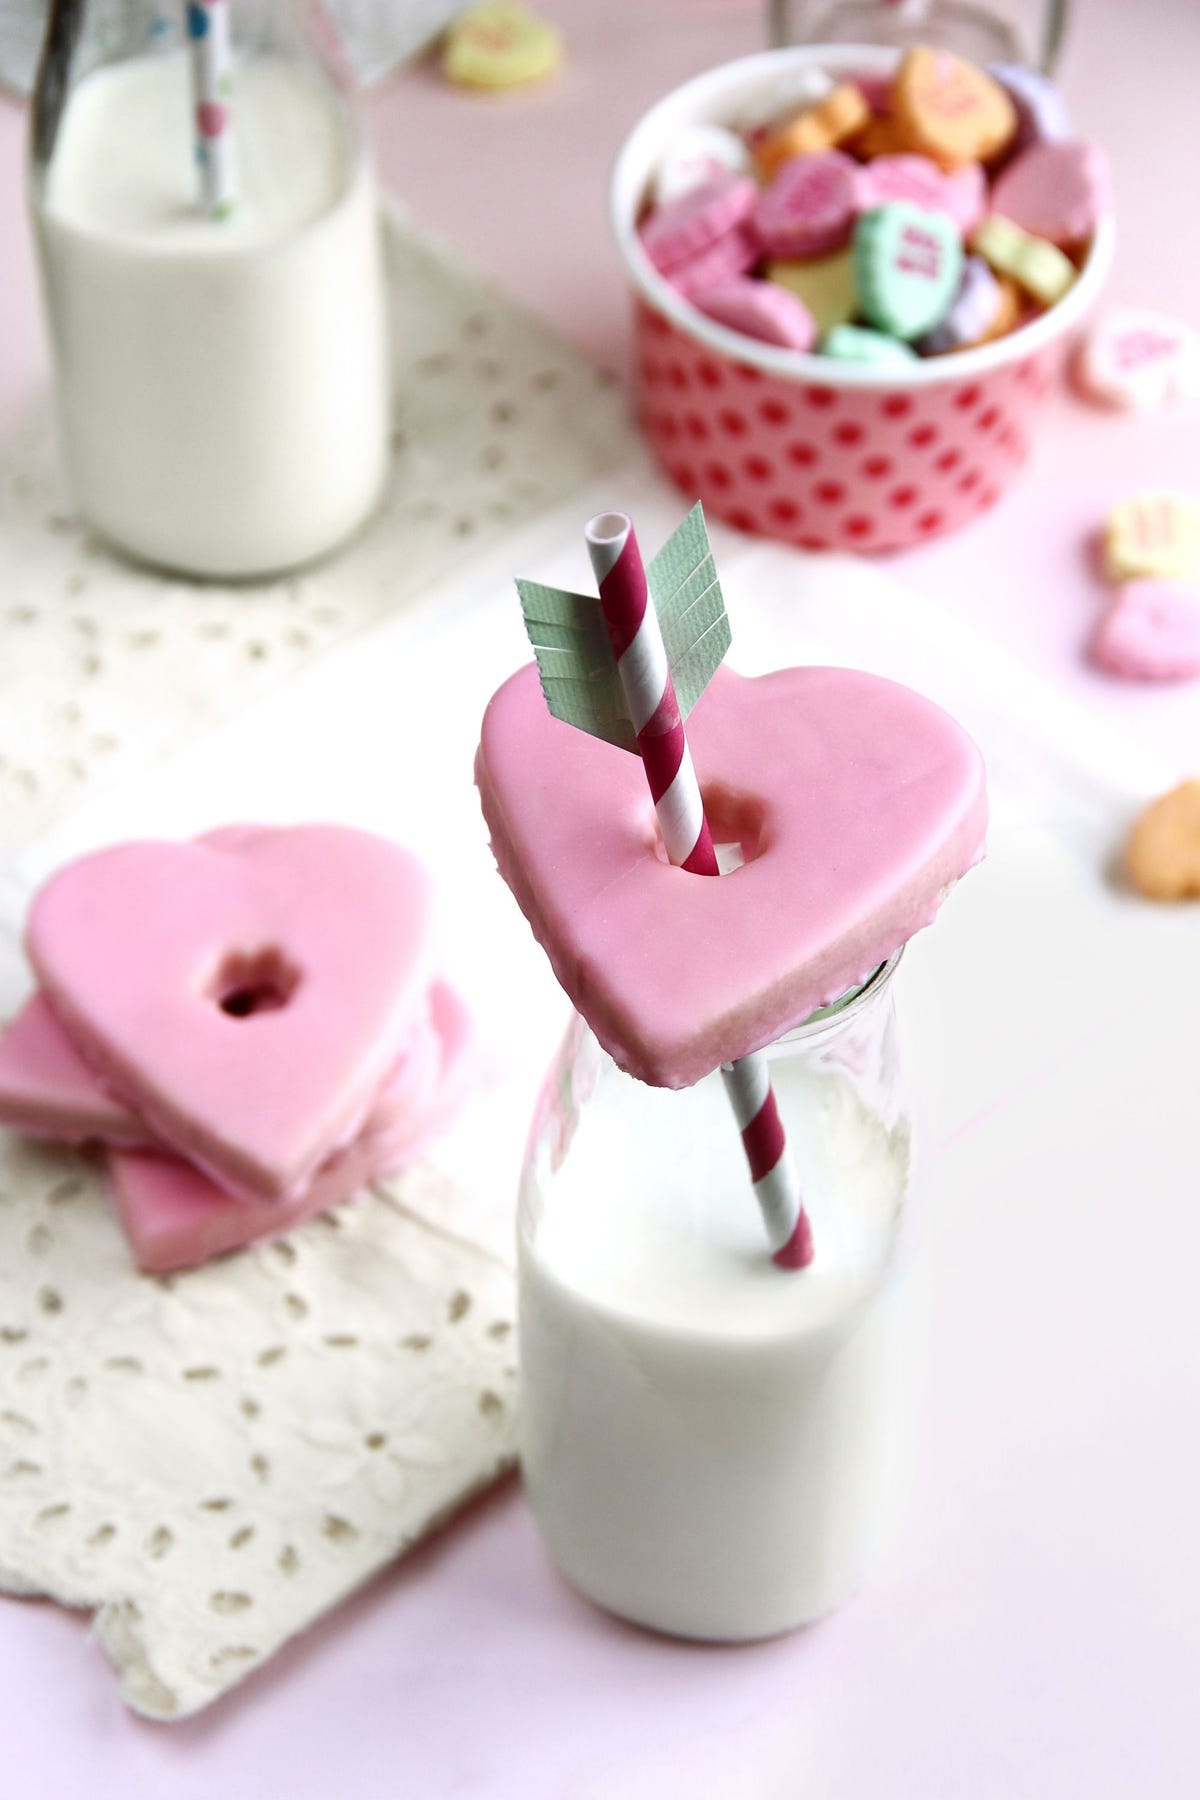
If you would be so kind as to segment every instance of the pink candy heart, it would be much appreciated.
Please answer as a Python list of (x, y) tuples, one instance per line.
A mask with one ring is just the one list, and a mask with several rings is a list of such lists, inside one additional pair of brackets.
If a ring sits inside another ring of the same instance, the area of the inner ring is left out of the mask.
[(1106, 405), (1133, 409), (1150, 408), (1200, 392), (1200, 335), (1166, 315), (1146, 309), (1116, 308), (1103, 315), (1085, 336), (1073, 367), (1077, 383), (1087, 396)]
[(999, 175), (992, 189), (991, 211), (1005, 217), (1029, 233), (1061, 247), (1082, 243), (1090, 237), (1110, 205), (1108, 160), (1098, 146), (1082, 139), (1036, 142), (1016, 156)]
[(762, 341), (804, 352), (812, 348), (818, 335), (814, 318), (799, 298), (778, 284), (739, 277), (700, 292), (693, 297), (697, 309), (720, 324)]
[(65, 868), (42, 889), (31, 910), (26, 942), (31, 960), (53, 1010), (116, 1097), (129, 1103), (159, 1137), (236, 1194), (271, 1200), (300, 1195), (330, 1156), (355, 1138), (424, 1001), (428, 981), (429, 885), (422, 867), (407, 853), (371, 835), (334, 825), (270, 832), (247, 829), (204, 844), (134, 843), (99, 852)]
[(928, 157), (908, 153), (881, 156), (856, 169), (856, 203), (859, 211), (867, 212), (892, 201), (905, 200), (926, 210), (940, 211), (951, 217), (964, 237), (968, 237), (983, 218), (987, 205), (987, 181), (981, 164), (969, 162), (952, 172), (946, 172)]
[(1139, 580), (1123, 583), (1098, 626), (1090, 644), (1090, 659), (1106, 672), (1127, 679), (1148, 681), (1183, 680), (1200, 675), (1200, 600), (1194, 590), (1163, 581)]
[(834, 150), (789, 158), (759, 197), (753, 216), (753, 229), (764, 251), (771, 257), (786, 259), (819, 256), (838, 249), (849, 240), (857, 210), (856, 193), (858, 166), (847, 154)]
[(796, 668), (749, 681), (721, 667), (688, 720), (688, 735), (715, 841), (740, 843), (746, 866), (718, 880), (670, 867), (661, 853), (645, 778), (637, 759), (550, 717), (532, 665), (502, 686), (486, 713), (475, 774), (497, 862), (570, 998), (620, 1065), (654, 1085), (687, 1086), (723, 1062), (746, 1055), (862, 979), (935, 915), (945, 890), (982, 855), (987, 810), (981, 758), (965, 732), (935, 705), (896, 684), (853, 670)]

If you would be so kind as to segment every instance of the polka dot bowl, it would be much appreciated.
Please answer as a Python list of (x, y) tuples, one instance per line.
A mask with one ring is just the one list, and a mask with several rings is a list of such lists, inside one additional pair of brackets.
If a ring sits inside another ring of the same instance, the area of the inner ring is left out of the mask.
[(696, 122), (729, 123), (753, 99), (807, 64), (838, 74), (884, 74), (894, 66), (896, 53), (882, 47), (805, 46), (752, 56), (710, 71), (668, 95), (641, 119), (619, 154), (611, 187), (612, 222), (634, 296), (634, 377), (640, 426), (662, 467), (690, 498), (737, 527), (811, 548), (869, 551), (898, 550), (960, 528), (994, 504), (1014, 480), (1029, 453), (1044, 399), (1054, 383), (1074, 330), (1098, 295), (1112, 257), (1112, 224), (1101, 225), (1076, 283), (1058, 305), (1006, 337), (967, 351), (884, 371), (775, 348), (746, 338), (701, 316), (658, 274), (642, 251), (636, 228), (658, 157), (679, 127)]

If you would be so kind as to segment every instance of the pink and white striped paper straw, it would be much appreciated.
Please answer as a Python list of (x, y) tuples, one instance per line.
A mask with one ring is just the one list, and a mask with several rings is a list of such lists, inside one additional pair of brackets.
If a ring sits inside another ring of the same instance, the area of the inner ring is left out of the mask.
[[(598, 587), (605, 622), (670, 863), (692, 873), (719, 876), (718, 864), (654, 606), (650, 603), (644, 569), (631, 521), (624, 513), (599, 514), (586, 525), (585, 538)], [(722, 1068), (774, 1259), (781, 1267), (800, 1268), (813, 1259), (812, 1237), (764, 1057), (759, 1052)]]
[(236, 202), (236, 177), (230, 101), (232, 89), (232, 51), (228, 0), (187, 0), (186, 21), (191, 60), (196, 159), (200, 171), (202, 208), (212, 218), (227, 217)]

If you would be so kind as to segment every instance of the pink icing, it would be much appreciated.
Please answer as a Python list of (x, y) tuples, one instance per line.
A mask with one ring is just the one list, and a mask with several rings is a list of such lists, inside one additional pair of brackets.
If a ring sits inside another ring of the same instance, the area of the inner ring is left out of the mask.
[(336, 825), (276, 831), (246, 830), (221, 842), (126, 844), (84, 858), (53, 877), (33, 902), (27, 934), (29, 955), (50, 1003), (76, 1045), (107, 1085), (148, 1123), (156, 1137), (233, 1189), (270, 1201), (300, 1196), (329, 1156), (355, 1138), (382, 1080), (399, 1055), (426, 993), (430, 897), (427, 876), (412, 856), (379, 838)]
[(645, 778), (635, 758), (551, 718), (533, 665), (500, 688), (485, 714), (475, 772), (496, 860), (568, 995), (619, 1065), (650, 1084), (688, 1086), (722, 1062), (749, 1054), (860, 980), (936, 915), (944, 891), (983, 855), (986, 803), (982, 758), (965, 732), (937, 706), (903, 687), (861, 672), (823, 668), (791, 669), (750, 681), (721, 668), (688, 720), (688, 736), (717, 842), (739, 839), (747, 863), (732, 875), (709, 881), (669, 866), (661, 855)]
[(32, 1136), (78, 1144), (97, 1140), (125, 1146), (148, 1145), (154, 1140), (141, 1119), (107, 1091), (76, 1050), (43, 995), (34, 994), (0, 1037), (0, 1122)]
[(150, 1273), (195, 1266), (225, 1252), (288, 1230), (303, 1220), (346, 1201), (368, 1183), (408, 1163), (447, 1122), (460, 1103), (470, 1078), (473, 1038), (469, 1017), (457, 995), (442, 982), (431, 988), (429, 1015), (414, 1035), (415, 1041), (383, 1086), (360, 1135), (324, 1165), (303, 1195), (287, 1201), (236, 1201), (188, 1163), (172, 1155), (113, 1149), (107, 1159), (108, 1181), (120, 1221), (140, 1269)]

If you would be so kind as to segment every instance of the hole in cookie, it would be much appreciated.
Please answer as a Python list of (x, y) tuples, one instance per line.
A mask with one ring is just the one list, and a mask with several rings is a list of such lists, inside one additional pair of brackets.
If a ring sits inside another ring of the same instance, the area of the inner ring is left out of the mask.
[[(703, 788), (702, 795), (705, 813), (722, 875), (727, 875), (758, 858), (766, 846), (766, 806), (757, 797), (714, 784)], [(649, 813), (647, 831), (655, 854), (663, 864), (669, 860), (654, 813)]]
[(282, 1009), (290, 1002), (300, 982), (300, 971), (275, 947), (251, 952), (232, 952), (223, 959), (209, 988), (210, 994), (222, 1011), (233, 1018), (242, 1019)]

